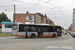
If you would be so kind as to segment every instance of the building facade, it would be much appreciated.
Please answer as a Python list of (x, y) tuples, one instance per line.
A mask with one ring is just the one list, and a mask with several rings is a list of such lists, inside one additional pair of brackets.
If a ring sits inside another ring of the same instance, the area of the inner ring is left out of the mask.
[(72, 23), (68, 29), (70, 31), (72, 31), (72, 25), (73, 27)]
[[(26, 24), (36, 24), (36, 14), (32, 13), (25, 12), (27, 13), (25, 14), (22, 13), (18, 14), (20, 13), (17, 14), (16, 12), (15, 17), (16, 22), (20, 22)], [(14, 15), (13, 18), (14, 20)]]
[[(49, 20), (48, 22), (46, 14), (44, 15), (40, 13), (31, 13), (27, 12), (25, 13), (17, 13), (15, 14), (15, 18), (16, 22), (20, 22), (26, 24), (52, 24), (53, 25), (51, 21)], [(13, 21), (14, 19), (14, 13), (13, 15)]]
[(72, 29), (74, 32), (75, 28), (75, 9), (73, 9), (73, 22)]
[(41, 24), (41, 18), (37, 13), (36, 16), (36, 24)]
[(40, 13), (35, 13), (41, 17), (41, 24), (47, 24), (47, 18), (46, 13), (44, 17), (44, 15)]

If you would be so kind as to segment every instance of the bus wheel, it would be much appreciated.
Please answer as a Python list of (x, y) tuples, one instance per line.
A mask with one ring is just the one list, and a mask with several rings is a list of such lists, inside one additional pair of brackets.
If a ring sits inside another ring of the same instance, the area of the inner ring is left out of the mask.
[(35, 38), (35, 34), (33, 33), (31, 36), (31, 38)]
[(52, 37), (55, 38), (56, 36), (56, 34), (53, 34)]

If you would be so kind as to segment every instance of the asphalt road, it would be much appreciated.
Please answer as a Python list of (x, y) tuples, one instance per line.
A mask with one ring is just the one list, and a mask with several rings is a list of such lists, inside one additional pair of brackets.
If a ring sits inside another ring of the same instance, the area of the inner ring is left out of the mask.
[(0, 50), (75, 50), (75, 38), (72, 38), (69, 34), (67, 35), (63, 35), (62, 37), (52, 38), (26, 38), (12, 37), (0, 37)]

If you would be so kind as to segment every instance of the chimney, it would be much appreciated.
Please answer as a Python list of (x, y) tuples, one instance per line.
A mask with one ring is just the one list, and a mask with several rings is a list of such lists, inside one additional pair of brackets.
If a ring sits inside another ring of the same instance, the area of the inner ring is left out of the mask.
[(45, 15), (46, 17), (46, 14)]
[(28, 12), (27, 10), (26, 14), (30, 13)]
[(46, 13), (45, 15), (46, 19), (47, 19)]

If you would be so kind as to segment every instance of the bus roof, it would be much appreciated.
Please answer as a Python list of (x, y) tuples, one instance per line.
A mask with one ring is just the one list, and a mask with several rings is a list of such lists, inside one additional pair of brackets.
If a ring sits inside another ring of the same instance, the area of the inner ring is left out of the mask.
[(60, 27), (62, 26), (55, 25), (43, 24), (19, 24), (22, 25), (31, 25), (40, 26), (38, 25), (43, 26), (53, 26)]

